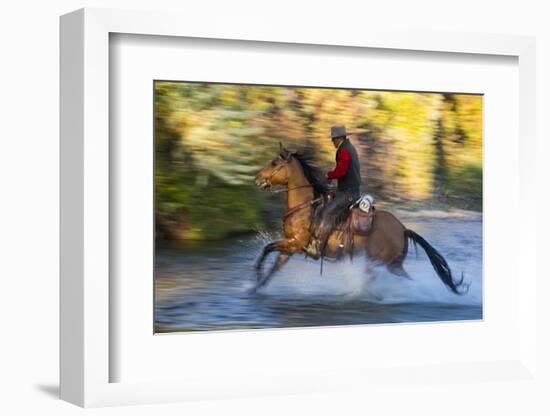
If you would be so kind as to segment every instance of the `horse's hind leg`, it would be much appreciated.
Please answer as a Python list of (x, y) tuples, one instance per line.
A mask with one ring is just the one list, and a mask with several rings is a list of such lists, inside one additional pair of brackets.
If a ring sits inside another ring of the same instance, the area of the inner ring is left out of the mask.
[(368, 295), (375, 301), (378, 302), (382, 302), (384, 299), (382, 295), (377, 294), (371, 290), (369, 286), (374, 284), (378, 279), (378, 272), (376, 269), (373, 264), (371, 264), (367, 263), (365, 270), (365, 273), (368, 279), (366, 283), (368, 291)]
[[(391, 262), (387, 266), (388, 271), (394, 275), (408, 279), (412, 279), (408, 273), (407, 273), (403, 267), (403, 262), (407, 256), (409, 243), (407, 235), (403, 235), (402, 245), (400, 255)], [(399, 249), (397, 244), (398, 251)]]
[(412, 279), (405, 269), (404, 270), (403, 266), (401, 262), (397, 263), (393, 263), (386, 266), (389, 272), (397, 276), (402, 277), (408, 279)]

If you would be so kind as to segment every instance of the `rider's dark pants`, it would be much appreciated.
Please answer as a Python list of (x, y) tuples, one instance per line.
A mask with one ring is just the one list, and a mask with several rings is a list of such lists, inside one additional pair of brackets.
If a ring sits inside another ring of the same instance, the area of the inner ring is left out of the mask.
[(322, 251), (331, 232), (338, 221), (340, 219), (345, 215), (345, 211), (349, 209), (350, 205), (358, 199), (360, 194), (359, 189), (351, 189), (344, 191), (337, 191), (335, 196), (327, 206), (323, 210), (318, 223), (315, 228), (314, 233), (320, 244), (319, 247)]

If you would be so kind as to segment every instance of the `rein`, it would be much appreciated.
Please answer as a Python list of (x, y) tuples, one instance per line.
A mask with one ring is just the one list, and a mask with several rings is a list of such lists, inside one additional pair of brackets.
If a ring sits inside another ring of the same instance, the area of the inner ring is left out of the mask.
[[(322, 200), (322, 197), (318, 197), (318, 198), (308, 201), (302, 203), (287, 210), (287, 211), (283, 217), (283, 222), (289, 217), (300, 210), (316, 203)], [(311, 187), (314, 185), (308, 184), (307, 185), (303, 185), (291, 188), (272, 190), (270, 187), (270, 192), (275, 193), (288, 192), (297, 189)]]
[(273, 193), (277, 193), (288, 192), (297, 189), (309, 187), (310, 187), (314, 186), (310, 184), (306, 185), (304, 185), (291, 188), (279, 189), (277, 189), (273, 190), (270, 186), (270, 192)]
[(302, 203), (287, 210), (287, 211), (283, 217), (283, 222), (289, 217), (302, 209), (312, 205), (322, 200), (322, 196), (317, 198), (309, 201), (306, 201)]

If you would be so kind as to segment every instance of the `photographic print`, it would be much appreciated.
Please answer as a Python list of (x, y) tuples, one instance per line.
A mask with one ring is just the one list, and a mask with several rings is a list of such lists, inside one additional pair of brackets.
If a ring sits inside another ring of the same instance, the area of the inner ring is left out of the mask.
[(156, 333), (428, 322), (483, 319), (483, 95), (475, 94), (188, 82), (154, 81), (155, 219), (154, 321)]

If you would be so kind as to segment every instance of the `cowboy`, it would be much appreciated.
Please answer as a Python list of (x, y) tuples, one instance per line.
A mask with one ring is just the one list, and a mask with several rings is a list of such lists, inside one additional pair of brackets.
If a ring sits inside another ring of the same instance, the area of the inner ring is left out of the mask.
[(304, 248), (305, 252), (310, 256), (317, 259), (324, 254), (325, 247), (329, 236), (337, 222), (348, 212), (350, 206), (359, 198), (360, 194), (361, 177), (360, 172), (360, 165), (356, 149), (348, 139), (345, 126), (341, 125), (332, 126), (330, 136), (333, 144), (336, 149), (336, 167), (326, 175), (327, 180), (332, 180), (336, 179), (338, 183), (336, 193), (334, 197), (323, 210), (319, 219), (313, 228), (312, 237), (308, 246)]

